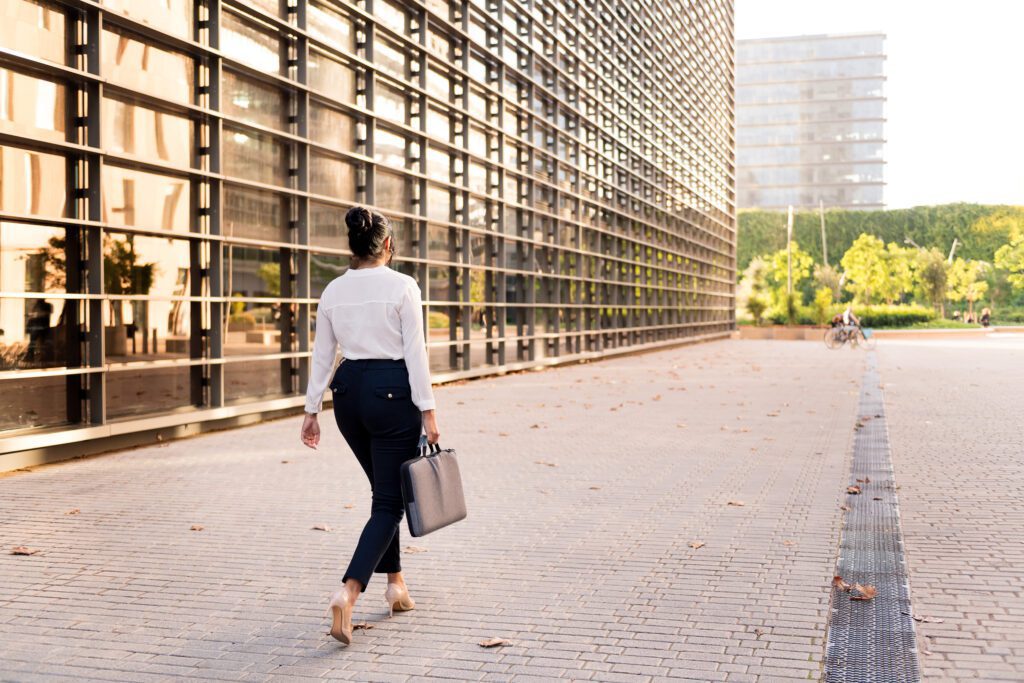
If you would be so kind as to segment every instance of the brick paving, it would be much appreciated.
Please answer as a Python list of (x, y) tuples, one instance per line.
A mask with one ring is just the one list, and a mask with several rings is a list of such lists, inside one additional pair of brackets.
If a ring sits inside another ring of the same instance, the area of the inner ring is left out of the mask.
[(905, 542), (915, 615), (928, 619), (918, 624), (923, 677), (928, 681), (1024, 681), (1024, 491), (1024, 389), (1024, 336), (996, 335), (990, 340), (971, 342), (879, 344), (878, 354), (885, 390), (896, 479), (899, 484)]
[[(371, 624), (345, 649), (326, 635), (325, 603), (342, 573), (369, 508), (368, 484), (327, 415), (320, 451), (308, 451), (297, 442), (298, 418), (0, 476), (0, 680), (221, 680), (245, 681), (327, 679), (398, 681), (431, 678), (466, 680), (708, 681), (815, 680), (820, 676), (828, 604), (864, 356), (861, 352), (828, 352), (821, 344), (736, 340), (438, 388), (442, 442), (460, 452), (470, 514), (467, 521), (419, 540), (403, 536), (403, 544), (426, 550), (402, 556), (417, 610), (387, 619), (382, 582), (375, 579), (356, 608), (355, 620)], [(977, 620), (978, 627), (1003, 634), (1013, 630), (1014, 609), (990, 607)], [(1021, 546), (996, 548), (1004, 533), (989, 527), (984, 548), (1006, 563)], [(982, 578), (1003, 600), (1012, 581), (994, 567)], [(973, 522), (1019, 522), (1019, 510), (1007, 506)], [(507, 638), (511, 645), (485, 650), (476, 644), (487, 637)], [(6, 554), (15, 544), (40, 549), (32, 557)], [(921, 477), (926, 488), (957, 483), (931, 475)], [(971, 450), (982, 454), (984, 442), (1011, 436), (1004, 427)]]

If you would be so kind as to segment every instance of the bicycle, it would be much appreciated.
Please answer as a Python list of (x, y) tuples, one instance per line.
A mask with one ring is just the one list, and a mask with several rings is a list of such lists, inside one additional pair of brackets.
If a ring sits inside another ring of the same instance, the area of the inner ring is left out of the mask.
[(870, 330), (866, 330), (857, 324), (856, 326), (834, 326), (826, 330), (824, 337), (824, 342), (827, 348), (832, 349), (837, 349), (849, 342), (853, 348), (859, 346), (868, 350), (876, 348), (877, 340)]

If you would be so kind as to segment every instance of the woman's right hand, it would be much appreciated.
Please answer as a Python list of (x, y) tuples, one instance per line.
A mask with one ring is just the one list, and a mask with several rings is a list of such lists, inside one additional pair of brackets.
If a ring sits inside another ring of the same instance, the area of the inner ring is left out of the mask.
[(439, 442), (440, 434), (438, 429), (435, 410), (428, 410), (422, 412), (424, 430), (429, 444), (436, 444)]

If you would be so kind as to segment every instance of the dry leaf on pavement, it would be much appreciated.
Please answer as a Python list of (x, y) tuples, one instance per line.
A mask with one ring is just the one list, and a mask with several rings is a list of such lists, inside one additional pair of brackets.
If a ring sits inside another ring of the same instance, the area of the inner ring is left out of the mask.
[(862, 479), (857, 479), (855, 480), (859, 483), (870, 483), (870, 481), (871, 481), (869, 477), (866, 477)]
[(64, 513), (67, 515), (76, 515), (80, 513), (80, 509), (79, 508), (75, 508)]
[(839, 505), (839, 509), (843, 511), (849, 511), (853, 509), (849, 506), (845, 505), (841, 505), (840, 507)]
[(544, 465), (546, 466), (551, 467), (555, 467), (558, 465), (555, 463), (548, 462), (544, 461), (538, 460), (533, 462), (536, 464)]
[(195, 524), (190, 527), (190, 530), (197, 531), (201, 531), (205, 528), (204, 527), (203, 525)]
[(745, 502), (740, 500), (731, 500), (727, 502), (727, 506), (730, 506), (741, 507), (745, 506)]
[(374, 625), (364, 622), (356, 623), (352, 624), (352, 630), (368, 630), (374, 628)]
[(26, 547), (27, 546), (16, 546), (11, 549), (10, 554), (15, 555), (31, 555), (39, 552), (39, 550)]
[(912, 617), (916, 621), (923, 623), (944, 623), (944, 619), (935, 617), (915, 615)]
[(404, 548), (403, 551), (410, 554), (418, 553), (422, 552), (426, 552), (427, 549), (422, 547), (418, 546), (409, 545)]
[(853, 590), (859, 593), (859, 595), (851, 595), (851, 600), (870, 601), (877, 595), (877, 590), (874, 586), (868, 585), (854, 584)]
[(356, 506), (352, 503), (351, 503), (343, 505), (344, 509), (352, 509)]
[(699, 540), (695, 540), (688, 543), (689, 547), (694, 549), (698, 549), (705, 546), (705, 542)]
[(332, 528), (324, 524), (317, 524), (312, 527), (313, 530), (316, 530), (328, 532), (332, 530)]
[(851, 590), (852, 586), (848, 583), (843, 580), (841, 576), (836, 575), (833, 579), (832, 585), (837, 588), (843, 591), (847, 592)]
[(857, 485), (848, 486), (846, 491), (848, 494), (857, 495), (861, 493), (861, 488)]
[(497, 638), (491, 638), (478, 642), (479, 646), (486, 648), (509, 645), (510, 641), (505, 639)]

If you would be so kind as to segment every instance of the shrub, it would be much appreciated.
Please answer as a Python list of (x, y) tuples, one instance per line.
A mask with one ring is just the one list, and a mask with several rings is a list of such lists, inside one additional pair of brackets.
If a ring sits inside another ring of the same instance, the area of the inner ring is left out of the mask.
[(762, 322), (764, 314), (767, 308), (767, 304), (761, 296), (755, 295), (751, 295), (748, 300), (746, 305), (746, 309), (753, 318), (755, 325), (760, 325)]
[[(934, 320), (936, 315), (932, 308), (914, 305), (877, 305), (873, 306), (855, 306), (853, 310), (863, 326), (872, 328), (901, 327)], [(809, 307), (797, 306), (795, 323), (803, 325), (825, 324), (819, 322), (820, 312), (816, 305)], [(772, 324), (787, 324), (787, 312), (774, 310), (767, 317)], [(843, 312), (845, 305), (830, 305), (825, 315), (826, 324), (835, 315)]]
[(1024, 308), (1018, 308), (1000, 307), (992, 311), (991, 320), (991, 324), (1024, 324)]
[(812, 305), (812, 310), (813, 318), (815, 323), (821, 325), (828, 323), (832, 316), (831, 310), (833, 306), (834, 294), (832, 287), (820, 287), (816, 292)]

